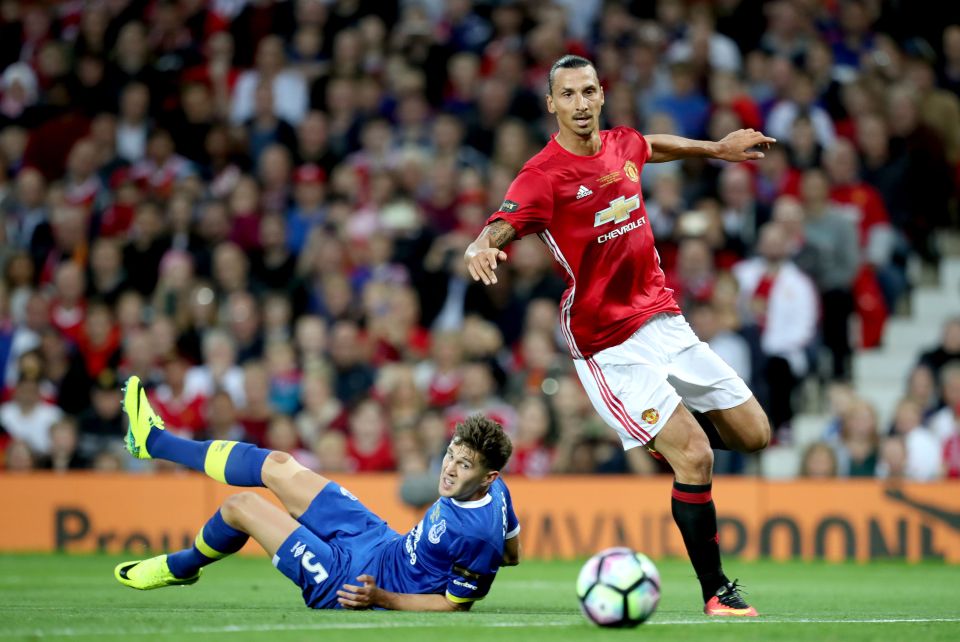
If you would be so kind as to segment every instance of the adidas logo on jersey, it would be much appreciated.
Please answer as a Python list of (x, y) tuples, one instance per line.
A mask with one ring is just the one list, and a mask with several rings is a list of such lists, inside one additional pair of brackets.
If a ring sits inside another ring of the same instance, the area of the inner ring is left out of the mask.
[(581, 184), (578, 190), (576, 195), (576, 199), (579, 200), (584, 198), (593, 194), (592, 190), (588, 189), (588, 188)]

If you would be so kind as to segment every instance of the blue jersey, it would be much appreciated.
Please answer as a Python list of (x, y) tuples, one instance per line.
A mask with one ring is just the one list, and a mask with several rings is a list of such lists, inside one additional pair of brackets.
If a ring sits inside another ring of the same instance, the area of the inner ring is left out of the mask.
[(330, 481), (297, 520), (302, 524), (290, 534), (277, 550), (273, 560), (274, 565), (301, 588), (306, 604), (313, 608), (340, 608), (337, 592), (343, 585), (356, 583), (358, 576), (365, 573), (375, 576), (377, 585), (391, 592), (414, 594), (445, 594), (449, 600), (460, 603), (478, 600), (486, 595), (502, 562), (505, 540), (518, 536), (520, 528), (506, 484), (498, 477), (481, 500), (465, 502), (442, 498), (432, 505), (422, 520), (405, 536), (393, 530), (346, 489)]
[(488, 592), (503, 559), (505, 540), (518, 536), (520, 528), (506, 484), (498, 477), (485, 496), (479, 500), (463, 502), (444, 497), (437, 500), (419, 523), (404, 536), (389, 542), (380, 549), (379, 559), (372, 560), (371, 574), (377, 577), (379, 586), (391, 592), (415, 594), (445, 594), (450, 601), (461, 603), (482, 599)]

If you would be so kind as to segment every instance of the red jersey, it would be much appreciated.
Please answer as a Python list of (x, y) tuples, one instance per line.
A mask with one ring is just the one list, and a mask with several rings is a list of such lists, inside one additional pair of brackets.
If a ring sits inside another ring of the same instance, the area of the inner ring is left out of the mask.
[(391, 471), (395, 469), (396, 464), (390, 440), (385, 434), (375, 449), (369, 452), (361, 452), (357, 447), (356, 443), (352, 437), (348, 438), (347, 447), (347, 458), (351, 471), (360, 472), (372, 472)]
[(830, 194), (831, 200), (844, 205), (853, 205), (857, 210), (854, 223), (858, 226), (860, 243), (861, 247), (866, 247), (868, 242), (871, 228), (877, 225), (889, 225), (889, 217), (881, 195), (872, 185), (862, 182), (850, 185), (832, 187)]
[(651, 153), (649, 143), (637, 132), (628, 126), (600, 132), (601, 150), (593, 156), (580, 156), (565, 150), (554, 138), (535, 156), (527, 162), (509, 188), (501, 208), (487, 221), (505, 220), (515, 229), (519, 237), (534, 233), (540, 236), (564, 271), (567, 285), (560, 307), (562, 329), (573, 357), (579, 359), (624, 342), (649, 318), (661, 312), (681, 313), (671, 291), (666, 287), (640, 187), (640, 172)]

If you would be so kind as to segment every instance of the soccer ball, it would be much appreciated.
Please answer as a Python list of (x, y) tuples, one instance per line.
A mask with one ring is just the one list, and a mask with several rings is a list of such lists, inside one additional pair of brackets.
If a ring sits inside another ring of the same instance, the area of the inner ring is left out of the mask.
[(597, 625), (607, 627), (634, 627), (644, 622), (654, 613), (660, 599), (660, 580), (659, 573), (652, 561), (645, 555), (624, 547), (616, 547), (603, 550), (592, 557), (583, 565), (577, 580), (577, 593), (582, 611), (586, 618)]

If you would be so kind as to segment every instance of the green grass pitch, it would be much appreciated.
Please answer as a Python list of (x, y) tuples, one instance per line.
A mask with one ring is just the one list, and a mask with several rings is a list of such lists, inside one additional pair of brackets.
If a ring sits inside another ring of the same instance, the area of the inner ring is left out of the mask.
[(699, 590), (686, 561), (662, 560), (663, 598), (653, 619), (634, 631), (602, 630), (582, 619), (573, 593), (578, 564), (566, 562), (527, 562), (518, 567), (503, 569), (489, 597), (468, 613), (436, 614), (377, 612), (312, 611), (303, 606), (298, 589), (272, 568), (265, 558), (228, 559), (207, 569), (198, 585), (136, 592), (114, 582), (112, 567), (124, 558), (110, 556), (0, 555), (0, 641), (49, 639), (70, 640), (243, 640), (384, 642), (441, 640), (514, 640), (526, 642), (628, 639), (737, 641), (752, 640), (864, 641), (869, 640), (960, 641), (960, 569), (943, 565), (887, 563), (867, 565), (832, 565), (816, 563), (730, 562), (727, 569), (746, 584), (749, 599), (763, 615), (757, 620), (720, 621), (700, 615)]

